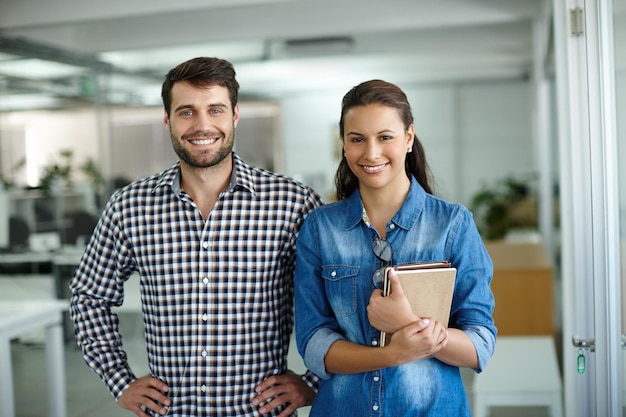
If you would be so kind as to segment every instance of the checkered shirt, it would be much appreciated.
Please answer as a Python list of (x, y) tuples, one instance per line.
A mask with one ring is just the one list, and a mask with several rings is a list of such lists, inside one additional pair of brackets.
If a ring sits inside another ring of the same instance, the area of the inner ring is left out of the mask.
[[(118, 328), (118, 319), (110, 307), (123, 305), (124, 283), (135, 271), (139, 273), (148, 362), (151, 374), (168, 384), (172, 405), (167, 416), (258, 416), (257, 408), (251, 404), (255, 386), (270, 375), (283, 374), (287, 369), (287, 354), (293, 323), (293, 278), (296, 236), (304, 219), (311, 210), (321, 204), (319, 196), (311, 189), (289, 178), (250, 166), (233, 153), (234, 168), (230, 187), (222, 193), (206, 221), (190, 197), (179, 186), (180, 171), (179, 164), (159, 174), (133, 183), (115, 193), (109, 201), (71, 281), (71, 312), (78, 344), (82, 347), (86, 362), (104, 381), (116, 399), (136, 377), (128, 365)], [(318, 378), (309, 372), (302, 377), (312, 387)]]

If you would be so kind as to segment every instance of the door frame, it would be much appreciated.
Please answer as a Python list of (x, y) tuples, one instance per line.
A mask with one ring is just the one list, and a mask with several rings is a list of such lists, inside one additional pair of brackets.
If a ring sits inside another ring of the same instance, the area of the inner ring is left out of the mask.
[[(553, 0), (557, 93), (560, 157), (561, 199), (563, 330), (563, 365), (565, 410), (567, 416), (622, 415), (622, 385), (623, 361), (621, 351), (621, 306), (619, 232), (619, 207), (613, 49), (612, 0)], [(595, 351), (580, 350), (573, 346), (572, 337), (594, 339)], [(586, 360), (586, 371), (580, 375), (577, 368), (580, 353)]]

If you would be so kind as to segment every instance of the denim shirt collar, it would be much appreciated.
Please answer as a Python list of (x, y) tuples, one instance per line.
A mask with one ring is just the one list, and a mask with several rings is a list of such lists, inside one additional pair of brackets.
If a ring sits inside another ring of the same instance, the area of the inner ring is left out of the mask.
[[(406, 230), (410, 229), (415, 223), (419, 217), (424, 207), (426, 195), (426, 191), (411, 174), (410, 181), (411, 179), (410, 189), (401, 209), (395, 214), (391, 221), (397, 226)], [(346, 230), (356, 227), (363, 219), (363, 204), (358, 187), (347, 199), (346, 204), (346, 214), (344, 217), (344, 226)]]

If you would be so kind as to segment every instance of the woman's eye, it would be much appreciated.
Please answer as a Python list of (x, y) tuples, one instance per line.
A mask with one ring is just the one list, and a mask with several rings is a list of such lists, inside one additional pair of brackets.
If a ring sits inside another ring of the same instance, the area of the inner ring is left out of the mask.
[(352, 137), (351, 140), (352, 143), (359, 143), (363, 141), (364, 140), (360, 137)]
[(393, 139), (393, 137), (391, 136), (382, 136), (379, 138), (383, 141), (385, 141)]

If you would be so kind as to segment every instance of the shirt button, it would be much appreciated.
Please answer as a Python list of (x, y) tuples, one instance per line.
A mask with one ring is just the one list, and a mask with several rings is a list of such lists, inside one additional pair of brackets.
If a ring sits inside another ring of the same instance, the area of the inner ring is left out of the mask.
[(378, 377), (380, 376), (374, 376), (373, 379), (375, 382), (378, 382), (380, 378)]
[(336, 271), (332, 271), (331, 274), (332, 277), (335, 277), (337, 275)]
[(389, 224), (391, 225), (389, 226), (391, 230), (395, 229), (395, 224), (391, 223), (393, 224)]
[(209, 354), (208, 353), (206, 350), (203, 350), (201, 353), (202, 356), (205, 357)]
[(377, 404), (374, 404), (372, 407), (373, 411), (378, 411), (379, 407)]
[(378, 344), (378, 340), (374, 339), (371, 341), (371, 345), (373, 346), (377, 346)]
[(202, 385), (200, 388), (200, 390), (204, 393), (205, 393), (209, 390), (208, 389), (206, 385)]
[(208, 277), (204, 277), (202, 280), (202, 281), (204, 285), (208, 285), (209, 281)]
[(202, 321), (206, 322), (208, 320), (208, 316), (206, 313), (202, 315)]
[(209, 243), (205, 241), (206, 242), (202, 242), (202, 246), (205, 250), (206, 249), (209, 247)]

